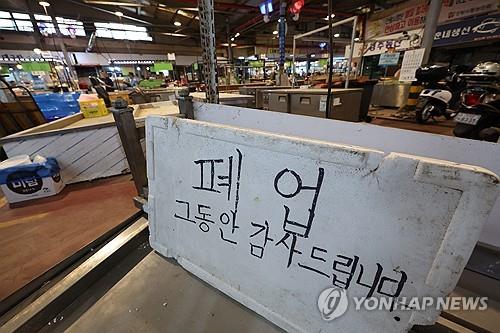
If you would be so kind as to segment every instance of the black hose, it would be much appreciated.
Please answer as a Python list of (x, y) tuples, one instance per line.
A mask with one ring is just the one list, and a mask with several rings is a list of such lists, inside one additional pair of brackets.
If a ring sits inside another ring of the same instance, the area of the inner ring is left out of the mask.
[(331, 105), (331, 90), (333, 74), (333, 29), (332, 25), (333, 21), (332, 15), (333, 7), (332, 0), (328, 0), (328, 19), (329, 27), (328, 31), (329, 37), (329, 67), (328, 74), (327, 87), (328, 93), (327, 91), (326, 110), (326, 118), (331, 118), (332, 114)]

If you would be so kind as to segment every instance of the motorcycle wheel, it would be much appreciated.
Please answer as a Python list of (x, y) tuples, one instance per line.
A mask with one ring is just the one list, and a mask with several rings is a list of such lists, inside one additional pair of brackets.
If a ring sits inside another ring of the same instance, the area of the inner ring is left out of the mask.
[(424, 124), (428, 122), (428, 121), (432, 116), (435, 111), (436, 106), (433, 103), (429, 102), (421, 109), (416, 110), (416, 121), (421, 124)]

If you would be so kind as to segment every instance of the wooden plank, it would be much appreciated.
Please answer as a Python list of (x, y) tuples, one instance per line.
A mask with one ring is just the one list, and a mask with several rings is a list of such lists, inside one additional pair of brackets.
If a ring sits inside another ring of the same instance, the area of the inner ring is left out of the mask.
[(22, 144), (16, 146), (6, 152), (8, 157), (12, 157), (17, 155), (24, 154), (30, 155), (33, 158), (36, 153), (40, 150), (49, 145), (53, 142), (59, 139), (60, 135), (46, 137), (35, 139), (28, 139), (24, 140)]
[(73, 177), (73, 182), (83, 181), (85, 180), (102, 178), (107, 176), (121, 174), (129, 171), (128, 165), (122, 148), (120, 146), (112, 152), (99, 161), (91, 167), (84, 170), (74, 178)]
[(113, 136), (116, 132), (116, 128), (104, 128), (85, 132), (85, 138), (71, 147), (57, 155), (56, 158), (60, 161), (64, 161), (65, 165), (69, 165), (71, 164), (82, 156), (88, 153), (102, 142)]
[(43, 156), (48, 157), (56, 157), (60, 155), (60, 154), (76, 144), (83, 140), (87, 136), (82, 132), (75, 133), (69, 133), (60, 135), (59, 139), (55, 141), (41, 149), (38, 153)]
[[(87, 154), (83, 155), (79, 159), (75, 161), (70, 165), (65, 168), (64, 173), (65, 178), (69, 175), (73, 178), (77, 179), (79, 175), (88, 170), (92, 170), (96, 164), (98, 166), (101, 161), (105, 160), (108, 155), (115, 151), (121, 152), (121, 143), (118, 134), (116, 134), (111, 137), (105, 141), (101, 143), (93, 149)], [(124, 154), (117, 159), (120, 160), (124, 157)]]
[(8, 157), (10, 155), (6, 152), (9, 150), (12, 150), (17, 146), (24, 142), (26, 140), (21, 139), (17, 141), (15, 141), (7, 142), (2, 145), (6, 153)]
[[(81, 172), (81, 168), (86, 168), (91, 165), (104, 158), (106, 154), (122, 144), (119, 141), (115, 127), (113, 130), (98, 130), (94, 133), (83, 140), (58, 157), (62, 167), (62, 172), (65, 182), (72, 183), (74, 178)], [(108, 143), (105, 142), (111, 139)], [(114, 144), (114, 146), (109, 146)]]
[(24, 136), (28, 134), (33, 134), (45, 131), (49, 131), (53, 130), (58, 129), (65, 126), (77, 121), (83, 118), (83, 115), (80, 113), (66, 117), (60, 119), (49, 123), (44, 124), (22, 131), (3, 138), (2, 137), (2, 141), (8, 141), (11, 139), (15, 139)]

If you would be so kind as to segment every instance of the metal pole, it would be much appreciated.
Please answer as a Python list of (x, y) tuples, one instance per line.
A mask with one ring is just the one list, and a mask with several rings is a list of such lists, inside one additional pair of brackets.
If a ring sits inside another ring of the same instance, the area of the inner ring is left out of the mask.
[(296, 45), (296, 41), (294, 37), (293, 41), (292, 54), (292, 88), (295, 88), (295, 59)]
[(426, 64), (428, 62), (430, 55), (439, 17), (442, 4), (442, 0), (431, 0), (429, 8), (427, 14), (425, 22), (425, 26), (422, 41), (422, 48), (425, 48), (422, 64)]
[(287, 2), (282, 0), (280, 4), (280, 14), (278, 22), (279, 32), (279, 51), (280, 55), (279, 59), (279, 63), (280, 85), (282, 81), (281, 77), (284, 73), (285, 56), (285, 40), (286, 20), (285, 15), (287, 3), (285, 3)]
[(206, 102), (218, 104), (219, 103), (217, 72), (217, 63), (215, 37), (214, 14), (214, 7), (213, 0), (198, 0), (201, 45), (202, 51), (204, 80), (206, 87)]
[(351, 70), (352, 66), (352, 62), (354, 47), (354, 41), (356, 32), (357, 20), (357, 16), (354, 17), (350, 47), (350, 51), (349, 55), (348, 64), (347, 75), (345, 83), (345, 87), (347, 90), (349, 83), (349, 77)]
[[(329, 25), (327, 25), (317, 29), (301, 34), (295, 35), (294, 38), (297, 39), (315, 34), (315, 33), (323, 31), (329, 29)], [(332, 22), (332, 27), (339, 26), (355, 20), (356, 18), (356, 16), (355, 16), (333, 23)]]
[(232, 47), (231, 36), (230, 32), (229, 19), (226, 19), (226, 37), (228, 45), (228, 60), (229, 64), (232, 64), (233, 62), (233, 56)]

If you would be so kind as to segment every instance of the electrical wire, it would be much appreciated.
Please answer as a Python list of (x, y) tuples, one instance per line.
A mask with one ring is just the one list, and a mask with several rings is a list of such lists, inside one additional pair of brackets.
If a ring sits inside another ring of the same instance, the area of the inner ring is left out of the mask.
[(329, 65), (327, 85), (327, 89), (326, 112), (326, 118), (331, 118), (332, 114), (331, 105), (331, 91), (332, 87), (333, 69), (333, 26), (332, 28), (333, 20), (332, 15), (333, 7), (332, 0), (328, 0), (328, 21), (329, 27), (328, 31), (329, 37)]

